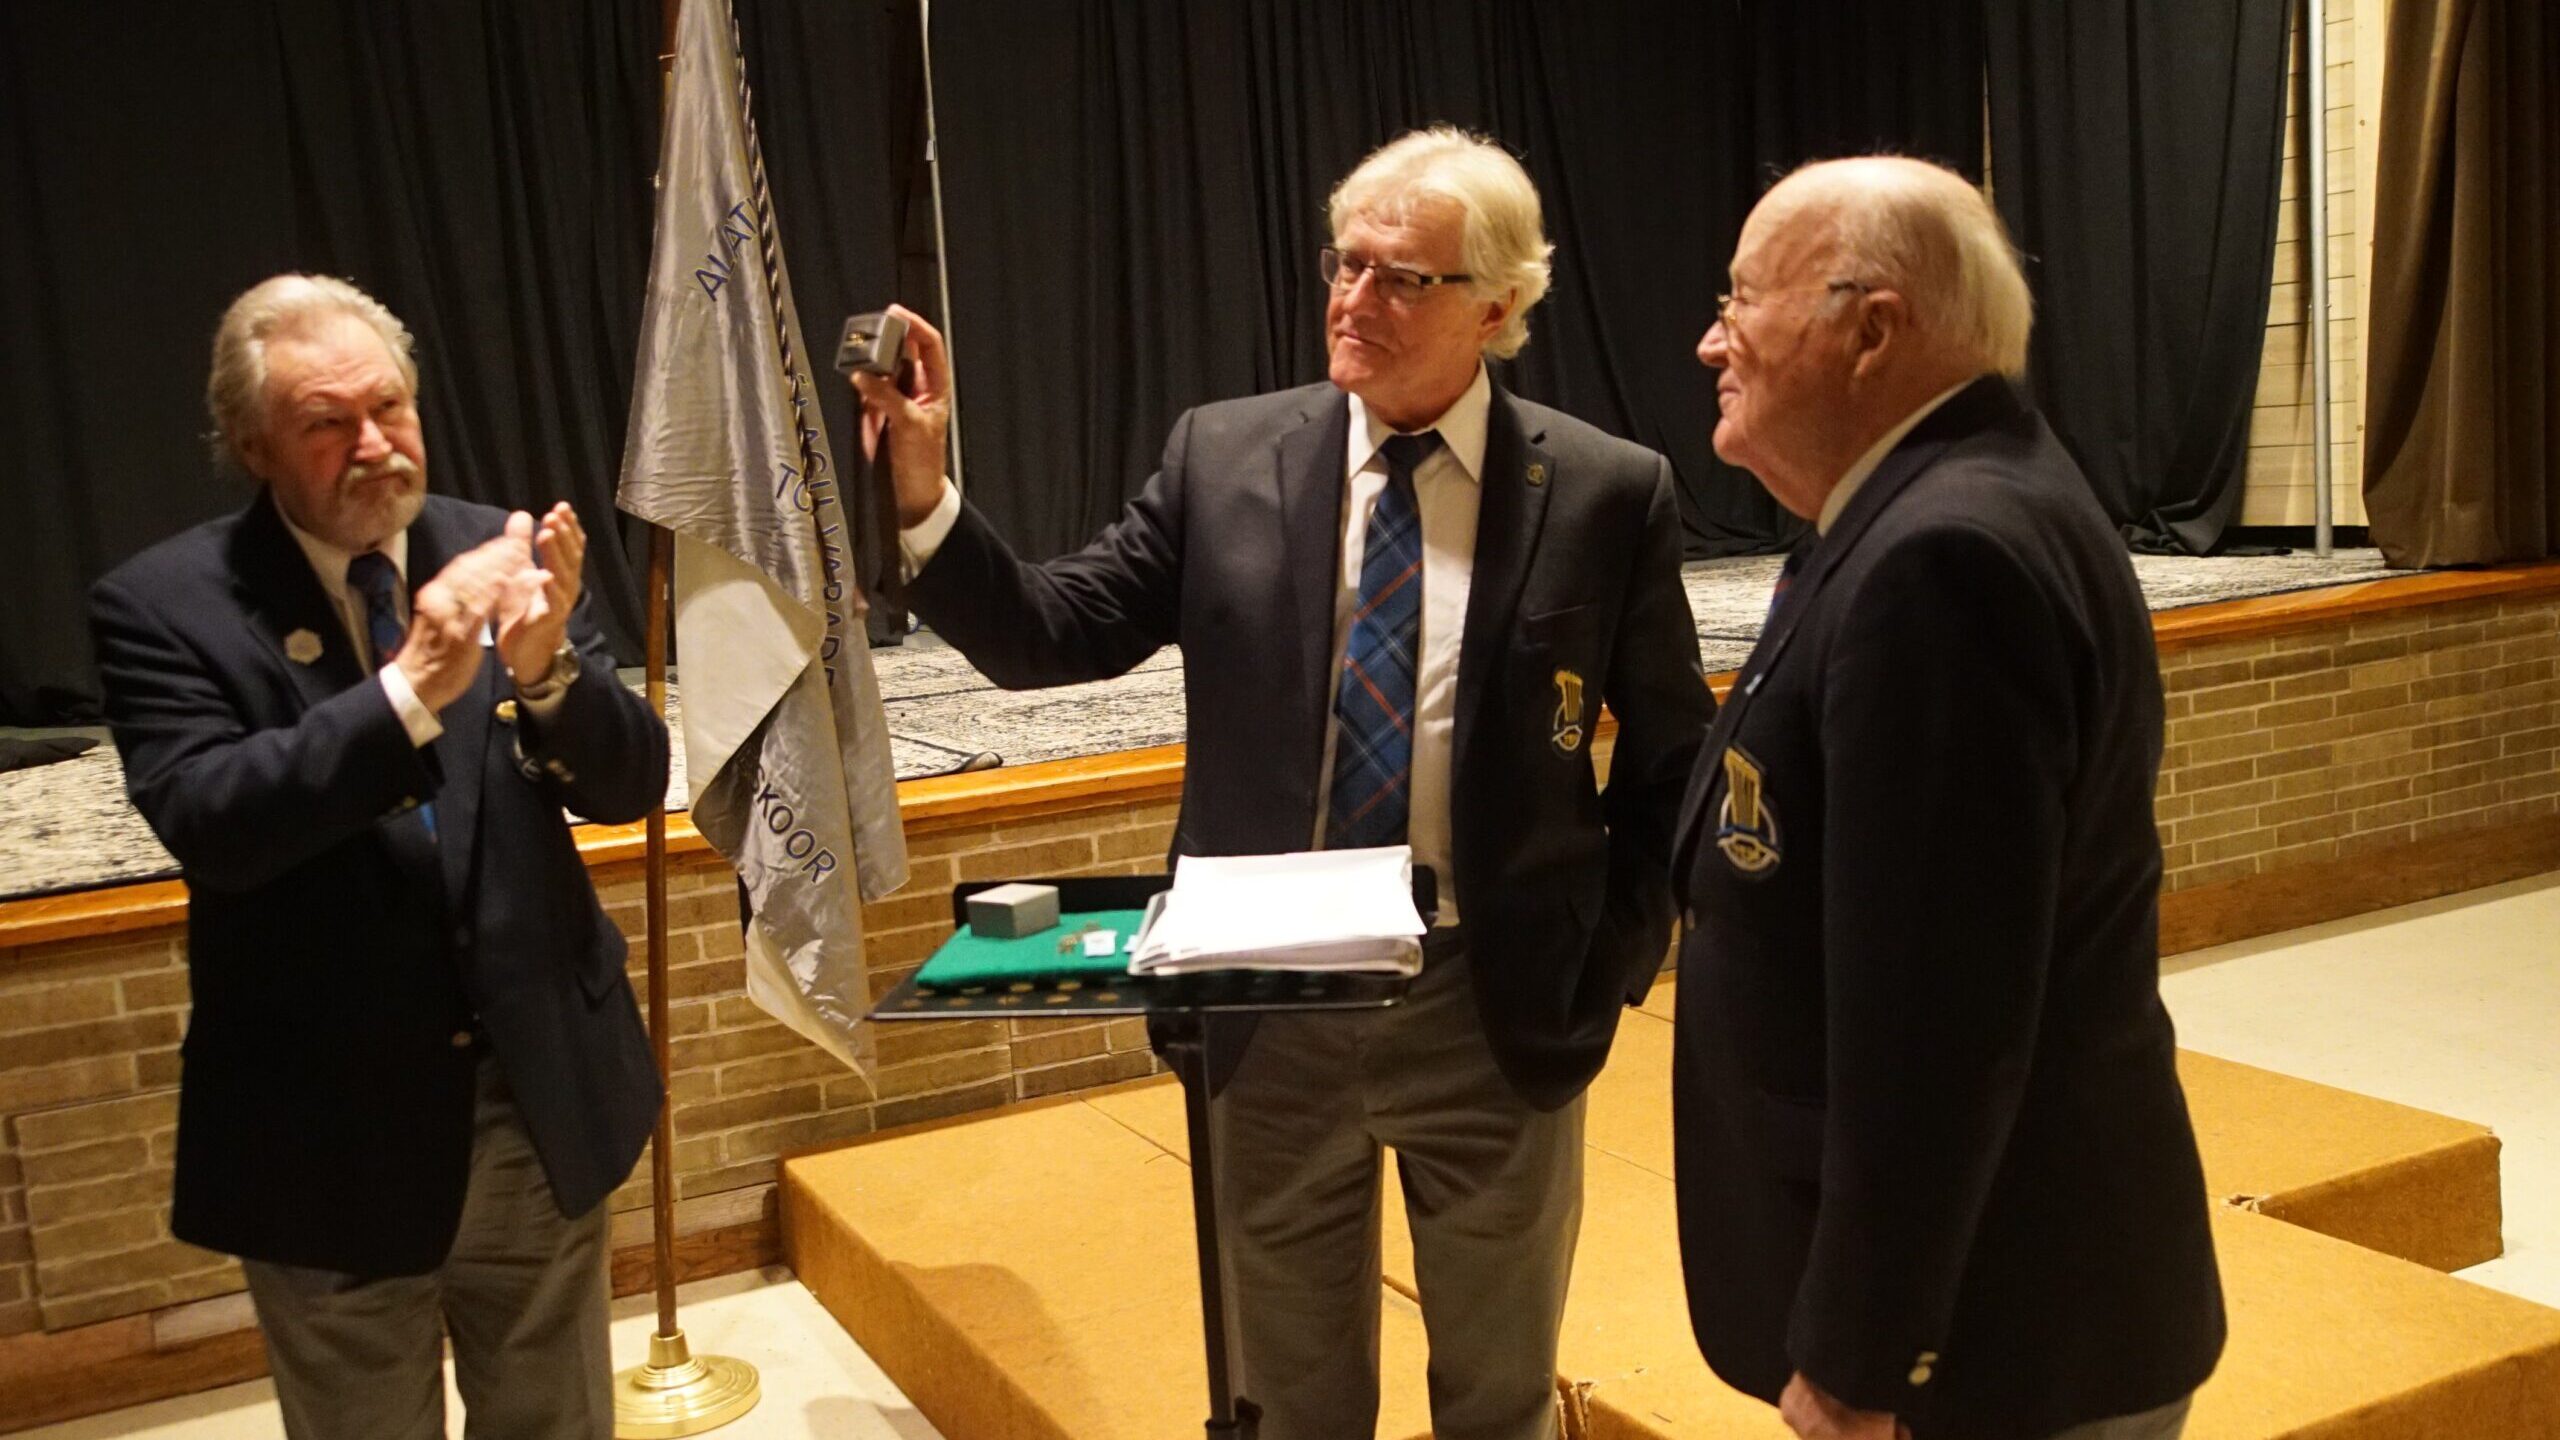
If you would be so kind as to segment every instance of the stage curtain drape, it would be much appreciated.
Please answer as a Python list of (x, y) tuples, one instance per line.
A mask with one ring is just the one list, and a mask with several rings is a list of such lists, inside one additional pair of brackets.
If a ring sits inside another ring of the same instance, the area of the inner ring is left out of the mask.
[(1994, 197), (2023, 251), (2038, 308), (2029, 375), (2036, 401), (2135, 547), (2211, 553), (2238, 512), (2272, 273), (2280, 175), (2289, 0), (2072, 0), (1983, 0), (1988, 21), (1988, 93)]
[(432, 485), (438, 492), (520, 507), (568, 497), (605, 541), (589, 551), (589, 583), (618, 647), (636, 637), (638, 586), (609, 536), (645, 270), (658, 118), (659, 0), (425, 0), (357, 4), (267, 0), (219, 5), (13, 5), (0, 10), (0, 345), (0, 616), (0, 724), (78, 717), (95, 696), (83, 609), (87, 583), (142, 546), (245, 501), (249, 483), (214, 477), (202, 439), (209, 340), (222, 306), (254, 280), (290, 268), (346, 275), (385, 301), (416, 333)]
[(1174, 418), (1191, 404), (1322, 379), (1324, 290), (1314, 271), (1328, 189), (1372, 147), (1415, 125), (1444, 121), (1488, 132), (1522, 156), (1541, 189), (1556, 253), (1554, 290), (1532, 319), (1529, 350), (1499, 373), (1521, 392), (1666, 452), (1679, 472), (1692, 555), (1775, 549), (1800, 529), (1750, 479), (1713, 459), (1713, 382), (1694, 359), (1745, 212), (1776, 175), (1803, 159), (1888, 146), (1980, 172), (1982, 36), (1975, 10), (1823, 0), (1787, 5), (1544, 4), (1529, 0), (1248, 0), (1214, 7), (1173, 0), (975, 0), (934, 10), (934, 44), (962, 420), (972, 498), (1026, 554), (1051, 555), (1083, 543), (1145, 480)]
[(2542, 0), (2398, 0), (2389, 17), (2377, 187), (2392, 203), (2376, 208), (2363, 480), (2371, 535), (2393, 565), (2508, 564), (2560, 553), (2560, 21)]

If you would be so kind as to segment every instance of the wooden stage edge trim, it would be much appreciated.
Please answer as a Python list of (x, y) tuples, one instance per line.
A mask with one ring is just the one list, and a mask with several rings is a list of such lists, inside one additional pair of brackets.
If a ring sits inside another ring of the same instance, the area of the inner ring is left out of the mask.
[(2164, 893), (2161, 898), (2159, 948), (2164, 957), (2450, 895), (2560, 870), (2560, 817), (2544, 817), (2414, 841), (2331, 860), (2295, 864), (2254, 876)]
[[(217, 1333), (156, 1349), (151, 1342), (151, 1317), (147, 1313), (56, 1332), (37, 1332), (0, 1339), (0, 1435), (256, 1379), (270, 1373), (262, 1336), (255, 1327)], [(778, 1217), (770, 1206), (762, 1219), (678, 1236), (674, 1247), (679, 1284), (783, 1263)], [(652, 1290), (651, 1243), (619, 1247), (611, 1257), (612, 1293), (619, 1299)]]
[[(902, 819), (911, 837), (952, 828), (1173, 798), (1181, 792), (1184, 746), (1171, 745), (904, 782), (898, 788)], [(2155, 619), (2156, 644), (2164, 655), (2195, 645), (2311, 629), (2364, 615), (2476, 600), (2560, 593), (2560, 561), (2491, 569), (2436, 572), (2161, 611)], [(114, 935), (183, 922), (187, 895), (182, 881), (162, 880), (0, 903), (0, 949)], [(578, 844), (590, 867), (638, 860), (646, 850), (643, 824), (580, 826)], [(682, 856), (709, 848), (683, 811), (668, 816), (669, 854)], [(1710, 678), (1719, 697), (1731, 686), (1728, 672)], [(1596, 738), (1614, 733), (1614, 719), (1604, 714)]]

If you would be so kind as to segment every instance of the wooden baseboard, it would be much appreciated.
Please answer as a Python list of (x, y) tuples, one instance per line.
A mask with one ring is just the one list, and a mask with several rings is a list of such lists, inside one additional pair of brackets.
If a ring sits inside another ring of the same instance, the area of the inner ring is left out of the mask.
[[(0, 1434), (254, 1380), (269, 1373), (262, 1335), (254, 1328), (219, 1334), (165, 1348), (151, 1348), (149, 1316), (134, 1316), (73, 1329), (0, 1338)], [(782, 1263), (779, 1224), (770, 1211), (759, 1220), (678, 1237), (674, 1248), (678, 1282), (683, 1283)], [(613, 1293), (619, 1297), (645, 1292), (653, 1286), (651, 1245), (619, 1247), (612, 1256)]]
[(2333, 860), (2289, 866), (2266, 874), (2165, 893), (2160, 902), (2160, 951), (2172, 955), (2560, 870), (2560, 818), (2545, 817), (2408, 843)]
[[(677, 1285), (779, 1264), (783, 1262), (778, 1216), (770, 1203), (758, 1220), (678, 1236), (674, 1256)], [(617, 1298), (648, 1292), (654, 1285), (652, 1246), (641, 1244), (617, 1248), (612, 1258), (612, 1290)]]

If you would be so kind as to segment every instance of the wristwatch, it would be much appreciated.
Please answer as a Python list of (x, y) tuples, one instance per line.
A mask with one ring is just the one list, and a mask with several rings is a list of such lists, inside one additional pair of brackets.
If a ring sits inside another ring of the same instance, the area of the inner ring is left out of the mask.
[(573, 643), (565, 640), (553, 654), (551, 666), (543, 676), (529, 684), (519, 683), (516, 688), (519, 699), (529, 702), (548, 701), (563, 692), (579, 676), (581, 668), (578, 650)]

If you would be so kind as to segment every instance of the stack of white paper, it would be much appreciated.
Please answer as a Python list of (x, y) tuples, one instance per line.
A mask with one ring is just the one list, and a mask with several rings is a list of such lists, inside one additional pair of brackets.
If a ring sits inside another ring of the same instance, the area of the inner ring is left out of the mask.
[(1411, 975), (1419, 972), (1425, 926), (1412, 900), (1412, 851), (1406, 846), (1239, 857), (1181, 857), (1172, 888), (1162, 895), (1137, 940), (1129, 966), (1134, 974), (1176, 974), (1202, 970), (1244, 968), (1314, 971), (1344, 970)]

